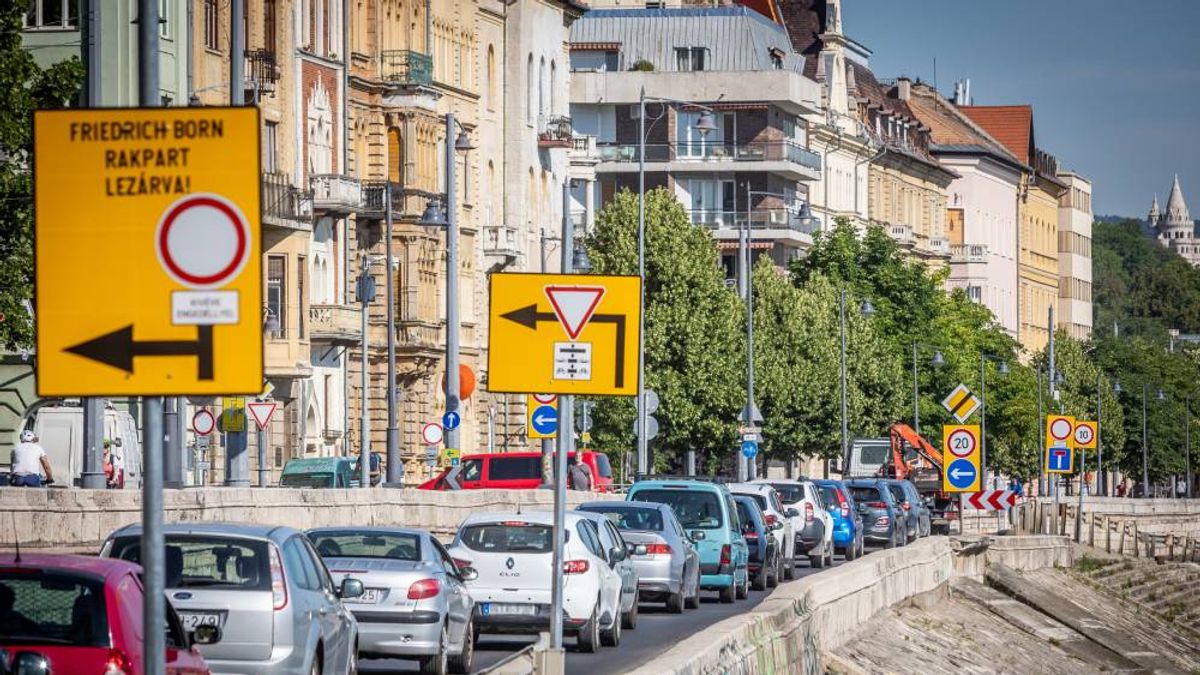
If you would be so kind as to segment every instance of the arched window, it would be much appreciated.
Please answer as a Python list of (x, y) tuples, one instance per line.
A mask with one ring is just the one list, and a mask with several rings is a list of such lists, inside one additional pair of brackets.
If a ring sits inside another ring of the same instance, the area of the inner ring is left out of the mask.
[(486, 61), (484, 95), (487, 103), (486, 108), (489, 110), (495, 110), (497, 93), (496, 92), (495, 55), (493, 46), (489, 44), (487, 51)]
[(319, 80), (309, 96), (307, 115), (307, 138), (308, 176), (331, 173), (333, 164), (333, 119), (328, 92)]
[(546, 113), (545, 107), (546, 103), (546, 63), (544, 57), (540, 61), (539, 71), (537, 109), (539, 118), (544, 117)]
[(549, 93), (550, 93), (549, 114), (554, 116), (558, 111), (558, 107), (556, 94), (558, 86), (557, 75), (557, 70), (555, 61), (551, 59), (550, 70)]
[(404, 171), (405, 159), (403, 153), (403, 139), (401, 130), (395, 126), (388, 130), (388, 150), (386, 163), (387, 167), (387, 180), (400, 185), (404, 185)]
[(533, 55), (530, 52), (527, 62), (527, 77), (526, 81), (527, 101), (526, 119), (528, 124), (533, 124), (534, 120), (535, 101), (534, 96), (535, 89), (534, 82)]

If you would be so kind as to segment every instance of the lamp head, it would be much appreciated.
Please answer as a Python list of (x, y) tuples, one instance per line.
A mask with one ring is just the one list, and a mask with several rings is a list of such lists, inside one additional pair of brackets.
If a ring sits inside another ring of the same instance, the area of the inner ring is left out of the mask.
[(1123, 393), (1123, 387), (1119, 381), (1114, 381), (1113, 390), (1114, 393), (1119, 395), (1119, 394)]
[(1165, 394), (1163, 390), (1159, 388), (1156, 393), (1155, 399), (1160, 402), (1165, 401)]
[(1000, 361), (998, 368), (998, 373), (1001, 375), (1009, 375), (1009, 367), (1006, 361)]
[(573, 259), (572, 263), (574, 271), (578, 272), (589, 273), (594, 269), (589, 257), (585, 248), (581, 246), (577, 246), (573, 253)]
[(932, 366), (936, 368), (942, 368), (945, 364), (945, 360), (943, 355), (940, 350), (936, 350), (930, 362)]
[(460, 151), (468, 151), (473, 150), (477, 147), (473, 145), (470, 137), (466, 130), (462, 130), (458, 135), (455, 142), (455, 150)]
[(427, 204), (428, 205), (417, 223), (423, 226), (436, 227), (446, 226), (448, 223), (446, 215), (442, 209), (439, 200), (435, 199), (431, 199)]
[(860, 312), (862, 316), (868, 318), (872, 317), (875, 313), (875, 309), (869, 299), (864, 299), (862, 303), (860, 308)]
[(701, 112), (696, 123), (693, 127), (700, 133), (702, 137), (706, 137), (709, 133), (718, 129), (713, 112), (705, 110)]

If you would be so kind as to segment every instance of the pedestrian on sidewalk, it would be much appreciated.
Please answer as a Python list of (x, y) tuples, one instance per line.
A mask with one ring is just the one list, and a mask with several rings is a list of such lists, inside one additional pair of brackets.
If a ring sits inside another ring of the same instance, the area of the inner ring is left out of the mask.
[(54, 482), (51, 467), (45, 450), (38, 444), (36, 435), (30, 430), (24, 430), (20, 436), (21, 442), (16, 445), (11, 453), (11, 465), (12, 475), (9, 482), (14, 486), (39, 487)]
[(592, 488), (592, 480), (590, 474), (590, 469), (583, 463), (578, 461), (577, 456), (568, 456), (568, 483), (571, 489), (582, 491), (590, 491)]

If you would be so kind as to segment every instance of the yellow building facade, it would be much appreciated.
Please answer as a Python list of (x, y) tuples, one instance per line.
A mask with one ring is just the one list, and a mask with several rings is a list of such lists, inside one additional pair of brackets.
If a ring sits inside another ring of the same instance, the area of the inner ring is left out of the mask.
[(1049, 310), (1053, 307), (1057, 310), (1059, 295), (1059, 254), (1058, 201), (1067, 189), (1057, 176), (1057, 162), (1054, 157), (1037, 149), (1034, 154), (1033, 174), (1026, 177), (1027, 185), (1019, 205), (1020, 241), (1019, 253), (1020, 323), (1019, 341), (1028, 352), (1036, 352), (1045, 348), (1049, 340)]

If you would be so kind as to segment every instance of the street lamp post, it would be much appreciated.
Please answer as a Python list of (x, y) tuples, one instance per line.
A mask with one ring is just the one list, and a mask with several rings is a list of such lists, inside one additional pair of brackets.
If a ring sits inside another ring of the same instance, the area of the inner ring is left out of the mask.
[(991, 361), (998, 363), (997, 373), (1001, 375), (1007, 375), (1009, 370), (1006, 360), (1002, 357), (990, 354), (980, 353), (980, 381), (981, 385), (980, 408), (981, 421), (980, 438), (980, 474), (984, 489), (989, 489), (986, 478), (988, 464), (986, 434), (986, 362)]
[[(1148, 429), (1147, 410), (1148, 406), (1147, 399), (1150, 384), (1143, 382), (1141, 400), (1142, 408), (1142, 484), (1143, 498), (1149, 498), (1150, 494), (1148, 471)], [(1156, 401), (1165, 401), (1165, 395), (1161, 388), (1157, 388)], [(1119, 381), (1114, 384), (1114, 392), (1119, 395), (1124, 391)]]
[[(846, 292), (844, 288), (839, 290), (840, 359), (840, 382), (841, 438), (843, 465), (843, 476), (849, 469), (850, 458), (849, 453), (848, 420), (847, 383), (846, 330), (845, 305), (846, 299)], [(861, 315), (868, 318), (872, 316), (875, 310), (869, 300), (864, 300), (860, 308)], [(826, 478), (828, 465), (826, 461)]]
[[(913, 428), (915, 433), (920, 434), (919, 411), (918, 357), (918, 348), (931, 346), (913, 340), (912, 347), (913, 402)], [(941, 368), (945, 363), (944, 357), (940, 349), (935, 348), (934, 354), (929, 364), (935, 368)]]
[(1190, 499), (1192, 496), (1192, 475), (1190, 457), (1190, 391), (1185, 397), (1185, 473), (1186, 485), (1185, 496)]
[(386, 313), (387, 323), (387, 384), (385, 389), (388, 423), (386, 434), (386, 453), (387, 461), (386, 484), (400, 486), (403, 476), (403, 469), (400, 459), (398, 417), (396, 407), (396, 341), (393, 245), (393, 217), (392, 184), (390, 180), (384, 183), (385, 233), (385, 255), (386, 277), (385, 293), (387, 305)]
[(711, 108), (699, 104), (647, 95), (643, 86), (639, 94), (639, 166), (638, 170), (639, 186), (638, 257), (638, 275), (640, 279), (641, 294), (639, 310), (638, 356), (637, 425), (637, 474), (647, 474), (649, 462), (647, 427), (648, 413), (645, 380), (645, 320), (646, 306), (645, 249), (645, 194), (646, 102), (673, 103), (695, 107), (703, 111), (694, 127), (703, 137), (717, 128)]

